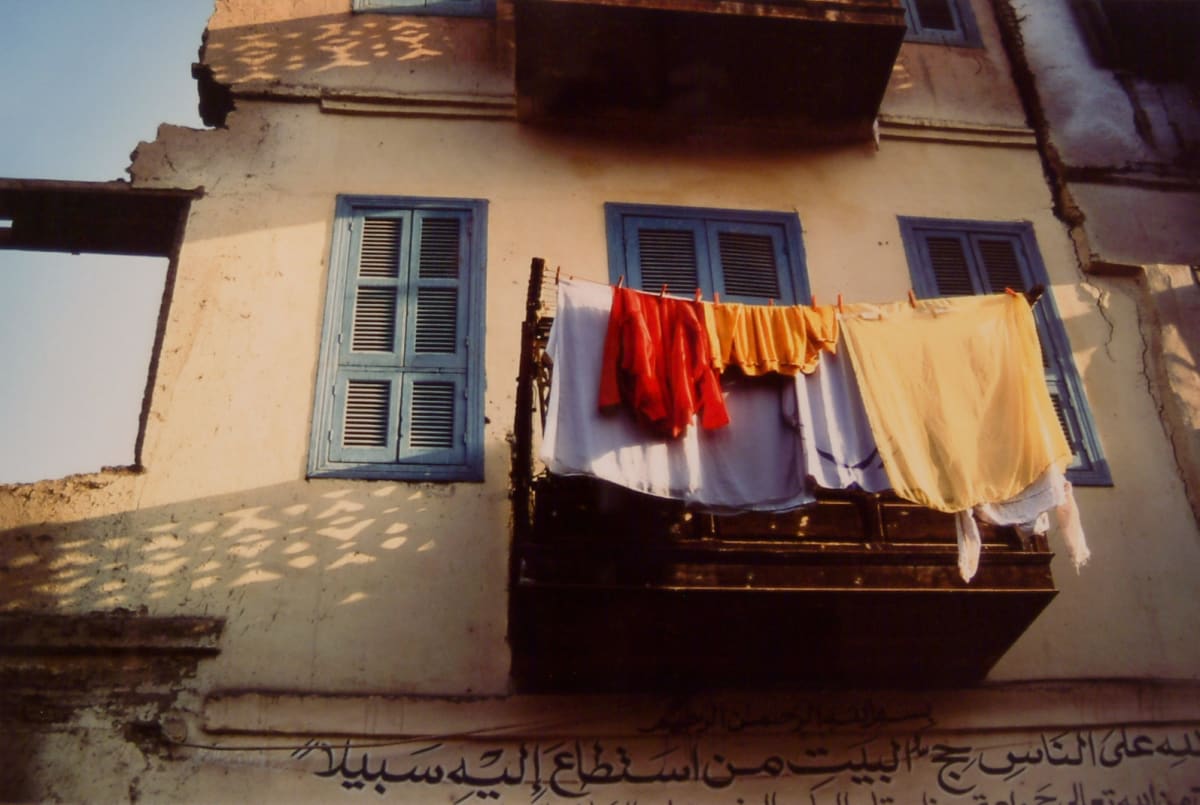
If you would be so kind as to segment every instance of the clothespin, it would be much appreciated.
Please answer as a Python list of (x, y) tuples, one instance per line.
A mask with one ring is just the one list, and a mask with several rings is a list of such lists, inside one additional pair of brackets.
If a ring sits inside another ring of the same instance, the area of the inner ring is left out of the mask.
[(840, 313), (844, 313), (843, 301), (843, 297), (841, 293), (837, 293), (837, 308)]
[(811, 306), (815, 308), (816, 306), (817, 308), (817, 298), (814, 293), (813, 295), (812, 293), (811, 300)]
[(1006, 286), (1004, 289), (1005, 293), (1010, 296), (1015, 297), (1018, 295), (1016, 291), (1011, 288)]
[(660, 293), (660, 298), (664, 298), (666, 294), (669, 286), (665, 283), (661, 286)]
[(775, 302), (774, 298), (770, 298), (769, 301), (769, 306), (774, 306)]
[(622, 287), (625, 280), (624, 273), (619, 276), (618, 282), (616, 286), (618, 289)]
[(713, 298), (714, 304), (720, 304), (719, 292), (714, 291)]
[(700, 302), (702, 298), (702, 291), (698, 286), (694, 293), (694, 302)]
[(558, 285), (560, 280), (561, 266), (557, 266), (555, 273), (555, 284)]
[(916, 305), (916, 299), (914, 291), (910, 288), (908, 291), (908, 299), (910, 306), (915, 309)]

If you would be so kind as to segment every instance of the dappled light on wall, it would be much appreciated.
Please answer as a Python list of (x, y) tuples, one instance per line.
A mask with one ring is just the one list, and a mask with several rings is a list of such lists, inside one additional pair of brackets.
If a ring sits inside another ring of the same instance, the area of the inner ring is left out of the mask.
[(334, 15), (260, 25), (210, 30), (205, 55), (205, 63), (212, 64), (221, 83), (272, 82), (302, 73), (322, 74), (340, 70), (351, 71), (389, 63), (407, 63), (441, 57), (447, 54), (447, 39), (438, 22), (425, 18)]
[[(294, 491), (282, 486), (278, 505), (237, 506), (231, 498), (246, 500), (242, 495), (202, 500), (183, 506), (124, 513), (73, 524), (11, 530), (0, 545), (0, 612), (134, 608), (143, 603), (185, 607), (208, 606), (247, 587), (292, 585), (307, 576), (361, 572), (387, 558), (430, 553), (439, 541), (427, 535), (413, 541), (411, 516), (426, 508), (428, 499), (445, 493), (398, 485), (355, 484), (327, 490), (307, 503), (295, 503)], [(373, 598), (373, 587), (388, 570), (386, 564), (348, 592), (340, 592), (347, 580), (340, 581), (335, 606), (356, 606)], [(255, 492), (253, 499), (271, 499), (272, 493)]]

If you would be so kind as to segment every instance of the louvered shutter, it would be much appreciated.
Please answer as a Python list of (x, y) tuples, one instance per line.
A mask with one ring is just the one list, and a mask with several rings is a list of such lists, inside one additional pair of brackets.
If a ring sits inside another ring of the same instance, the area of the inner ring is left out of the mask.
[(355, 216), (352, 224), (351, 261), (346, 280), (337, 368), (333, 385), (332, 421), (329, 425), (329, 459), (341, 462), (389, 464), (400, 462), (459, 464), (466, 459), (465, 430), (467, 389), (469, 216), (466, 212), (416, 210)]
[(699, 287), (709, 297), (712, 291), (711, 282), (706, 282), (706, 271), (702, 270), (708, 261), (707, 247), (702, 221), (697, 220), (634, 216), (627, 216), (624, 221), (625, 264), (629, 273), (627, 280), (629, 286), (649, 291), (660, 291), (665, 284), (669, 294), (690, 295)]
[(352, 244), (355, 256), (348, 276), (341, 332), (340, 363), (344, 366), (395, 366), (401, 343), (401, 296), (404, 290), (402, 272), (407, 256), (412, 218), (408, 215), (363, 218), (355, 221)]
[(468, 216), (451, 212), (418, 211), (414, 217), (414, 234), (406, 297), (407, 317), (404, 383), (401, 408), (399, 459), (440, 464), (459, 463), (465, 459), (465, 431), (468, 285)]
[(788, 258), (782, 230), (779, 226), (714, 221), (707, 224), (711, 255), (713, 255), (713, 282), (723, 300), (761, 304), (773, 300), (781, 304), (792, 304), (800, 301), (792, 284)]
[(649, 291), (659, 291), (665, 284), (672, 295), (691, 296), (698, 287), (706, 299), (711, 299), (714, 292), (720, 293), (722, 300), (750, 303), (765, 303), (772, 299), (783, 305), (800, 301), (791, 276), (792, 271), (782, 226), (710, 219), (643, 216), (626, 216), (624, 220), (624, 255), (630, 286)]
[(400, 390), (397, 375), (385, 370), (344, 367), (339, 369), (333, 391), (333, 407), (335, 419), (331, 426), (330, 456), (335, 460), (370, 463), (395, 461), (398, 441), (398, 407)]
[(399, 383), (395, 370), (402, 348), (402, 298), (412, 216), (402, 213), (357, 218), (352, 224), (351, 261), (346, 280), (338, 352), (338, 365), (332, 388), (332, 421), (329, 425), (330, 457), (335, 460), (370, 463), (395, 461), (398, 442)]
[(967, 260), (967, 246), (965, 237), (944, 235), (924, 237), (923, 246), (926, 254), (927, 264), (932, 272), (937, 296), (950, 296), (973, 295), (978, 293)]

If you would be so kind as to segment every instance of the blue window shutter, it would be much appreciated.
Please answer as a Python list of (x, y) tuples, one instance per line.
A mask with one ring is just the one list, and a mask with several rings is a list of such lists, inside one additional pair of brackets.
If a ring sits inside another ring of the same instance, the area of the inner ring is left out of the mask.
[(666, 284), (669, 293), (677, 295), (691, 295), (698, 286), (711, 299), (712, 287), (709, 281), (706, 288), (707, 272), (701, 273), (701, 267), (708, 264), (707, 244), (702, 221), (694, 219), (642, 216), (627, 216), (624, 220), (624, 255), (628, 273), (626, 280), (631, 287), (649, 291), (658, 291)]
[(910, 0), (910, 4), (918, 19), (921, 29), (928, 30), (954, 31), (959, 29), (957, 14), (952, 0)]
[(467, 447), (465, 439), (465, 417), (466, 401), (464, 372), (440, 373), (406, 372), (403, 379), (402, 408), (398, 457), (402, 460), (418, 461), (430, 464), (459, 464), (464, 461)]
[(658, 292), (665, 283), (670, 294), (690, 297), (698, 288), (707, 300), (718, 292), (724, 301), (765, 304), (772, 299), (781, 304), (792, 304), (808, 299), (798, 220), (794, 214), (625, 204), (606, 204), (611, 281), (623, 276), (631, 287)]
[(760, 304), (774, 300), (782, 304), (793, 304), (801, 301), (792, 281), (784, 235), (781, 227), (773, 225), (717, 221), (708, 223), (709, 250), (713, 257), (713, 281), (723, 300)]
[(406, 288), (407, 318), (409, 324), (405, 337), (406, 366), (425, 369), (436, 368), (463, 370), (466, 365), (467, 316), (469, 308), (467, 215), (448, 211), (416, 212), (414, 223), (414, 238)]
[[(947, 296), (1003, 292), (1006, 288), (1021, 291), (1049, 283), (1028, 224), (1002, 224), (901, 218), (901, 228), (916, 293), (922, 297)], [(1062, 323), (1050, 293), (1045, 294), (1034, 309), (1047, 385), (1058, 419), (1074, 455), (1067, 476), (1075, 483), (1085, 485), (1107, 485), (1112, 483)]]
[(335, 229), (309, 473), (317, 476), (473, 480), (482, 479), (483, 376), (482, 372), (483, 202), (443, 202), (438, 200), (359, 197), (339, 199), (339, 223)]
[(398, 423), (399, 377), (393, 372), (365, 369), (343, 368), (338, 371), (333, 394), (333, 407), (335, 414), (331, 435), (330, 458), (337, 461), (376, 463), (396, 461), (398, 441)]
[(399, 362), (402, 348), (403, 314), (402, 294), (404, 290), (402, 273), (409, 254), (411, 215), (384, 215), (355, 218), (352, 224), (351, 263), (348, 268), (341, 330), (342, 336), (339, 363), (349, 366), (394, 366)]
[(908, 29), (906, 40), (911, 41), (938, 44), (979, 47), (982, 43), (969, 0), (902, 0), (905, 10)]

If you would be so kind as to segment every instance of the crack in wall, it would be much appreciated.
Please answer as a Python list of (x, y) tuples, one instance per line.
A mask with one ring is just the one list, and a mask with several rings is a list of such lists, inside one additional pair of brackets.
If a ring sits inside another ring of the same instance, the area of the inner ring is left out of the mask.
[(1000, 32), (1002, 43), (1009, 61), (1013, 80), (1027, 117), (1027, 123), (1035, 134), (1044, 174), (1052, 197), (1052, 209), (1056, 217), (1066, 224), (1073, 249), (1076, 270), (1080, 283), (1093, 297), (1096, 309), (1106, 326), (1107, 333), (1103, 346), (1109, 362), (1116, 363), (1112, 350), (1116, 326), (1107, 309), (1108, 292), (1095, 285), (1089, 278), (1084, 255), (1090, 260), (1092, 256), (1084, 224), (1086, 217), (1072, 195), (1067, 180), (1068, 168), (1050, 137), (1050, 126), (1037, 89), (1033, 71), (1025, 55), (1025, 44), (1019, 23), (1027, 17), (1018, 15), (1011, 0), (992, 0), (992, 5)]
[[(1163, 355), (1162, 345), (1157, 343), (1158, 349), (1153, 351), (1158, 334), (1162, 329), (1162, 324), (1153, 313), (1153, 292), (1144, 278), (1139, 284), (1139, 294), (1134, 300), (1137, 328), (1142, 345), (1140, 372), (1144, 380), (1147, 392), (1155, 407), (1158, 420), (1170, 449), (1178, 478), (1182, 486), (1196, 523), (1200, 528), (1200, 491), (1189, 480), (1190, 476), (1180, 451), (1179, 442), (1168, 411), (1165, 396), (1158, 393), (1155, 389), (1160, 383), (1169, 389), (1171, 384), (1166, 379), (1157, 377), (1162, 372), (1159, 362), (1153, 361), (1154, 369), (1151, 368), (1153, 354)], [(1143, 304), (1151, 311), (1152, 320), (1148, 323), (1143, 314)]]

